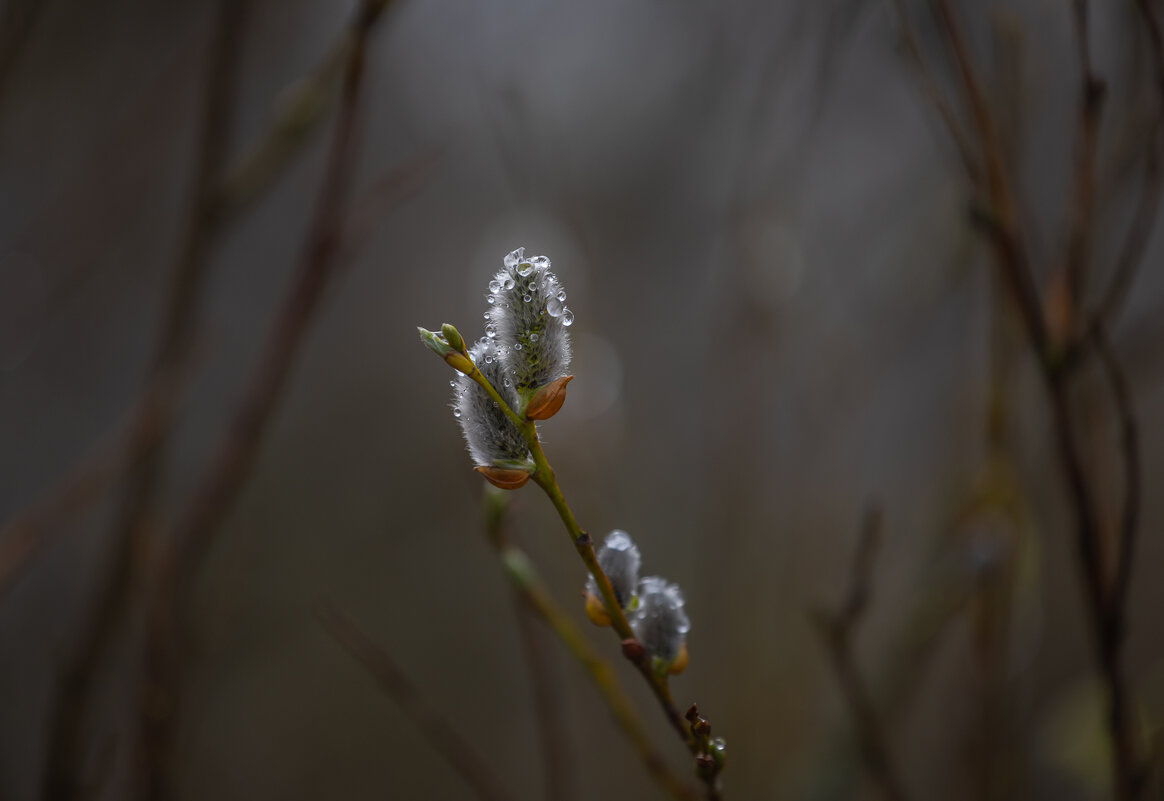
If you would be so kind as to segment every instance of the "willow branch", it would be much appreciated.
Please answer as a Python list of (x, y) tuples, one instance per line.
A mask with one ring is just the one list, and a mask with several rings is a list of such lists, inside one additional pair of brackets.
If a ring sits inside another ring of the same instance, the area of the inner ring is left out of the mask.
[(471, 361), (465, 359), (468, 364), (464, 372), (482, 388), (522, 433), (535, 465), (531, 478), (545, 493), (558, 513), (573, 546), (594, 579), (614, 630), (621, 639), (624, 653), (644, 678), (672, 727), (687, 747), (697, 765), (697, 771), (705, 785), (707, 800), (714, 801), (719, 798), (719, 764), (708, 754), (709, 738), (696, 734), (680, 713), (672, 697), (666, 676), (654, 670), (616, 598), (609, 579), (599, 564), (590, 535), (581, 528), (567, 502), (541, 446), (535, 423), (517, 414)]

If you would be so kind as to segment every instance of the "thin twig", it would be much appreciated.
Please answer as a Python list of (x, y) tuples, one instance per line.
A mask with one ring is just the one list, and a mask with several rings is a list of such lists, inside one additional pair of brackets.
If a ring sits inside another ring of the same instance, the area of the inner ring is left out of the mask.
[(632, 743), (650, 774), (665, 791), (678, 801), (693, 801), (696, 797), (689, 788), (668, 769), (665, 762), (654, 748), (633, 707), (629, 698), (622, 689), (610, 664), (598, 657), (583, 634), (554, 600), (541, 581), (528, 557), (519, 549), (509, 544), (498, 547), (498, 555), (510, 579), (530, 606), (546, 623), (583, 667), (607, 704), (623, 732)]
[(1039, 354), (1044, 356), (1048, 351), (1049, 339), (1038, 289), (1030, 269), (1029, 262), (1018, 227), (1017, 204), (1007, 177), (1003, 153), (996, 126), (979, 79), (971, 61), (967, 44), (947, 0), (930, 0), (933, 11), (948, 41), (977, 133), (985, 167), (987, 193), (990, 204), (988, 224), (998, 263), (1018, 305), (1029, 336)]
[(1079, 54), (1080, 87), (1075, 165), (1072, 200), (1069, 218), (1065, 269), (1069, 291), (1068, 315), (1071, 338), (1077, 335), (1076, 327), (1079, 321), (1078, 309), (1082, 306), (1087, 290), (1086, 280), (1090, 264), (1090, 252), (1094, 229), (1094, 215), (1098, 137), (1105, 91), (1104, 83), (1093, 72), (1089, 36), (1089, 0), (1072, 0), (1073, 20)]
[(967, 173), (972, 183), (977, 185), (980, 178), (980, 171), (974, 149), (953, 108), (948, 102), (932, 69), (922, 50), (915, 31), (909, 19), (904, 0), (893, 0), (899, 24), (901, 40), (906, 52), (914, 66), (923, 92), (937, 112), (953, 141)]
[(1114, 760), (1113, 782), (1116, 801), (1128, 801), (1137, 797), (1142, 781), (1135, 727), (1129, 708), (1128, 693), (1122, 670), (1122, 630), (1113, 624), (1122, 618), (1110, 613), (1100, 526), (1094, 490), (1085, 470), (1083, 453), (1073, 420), (1067, 382), (1074, 362), (1063, 360), (1061, 351), (1052, 352), (1039, 296), (1015, 223), (1013, 198), (1009, 190), (994, 125), (959, 26), (948, 0), (932, 0), (935, 15), (945, 33), (962, 79), (964, 93), (976, 121), (981, 146), (987, 162), (993, 217), (988, 228), (997, 261), (1015, 298), (1037, 360), (1051, 402), (1054, 433), (1064, 477), (1075, 516), (1075, 534), (1078, 562), (1083, 573), (1089, 617), (1095, 638), (1097, 659), (1109, 695), (1108, 724)]
[[(162, 383), (175, 391), (158, 394), (143, 412), (157, 432), (130, 470), (108, 574), (104, 576), (79, 639), (80, 646), (62, 673), (54, 706), (45, 775), (45, 798), (56, 801), (78, 798), (83, 790), (84, 740), (82, 729), (93, 695), (94, 684), (131, 594), (132, 577), (141, 573), (148, 553), (165, 458), (165, 436), (176, 417), (180, 396), (177, 385)], [(223, 0), (218, 6), (204, 97), (204, 122), (198, 149), (190, 214), (149, 379), (152, 384), (189, 362), (197, 314), (214, 230), (213, 189), (224, 160), (227, 136), (231, 127), (232, 95), (240, 39), (248, 2)]]
[(1137, 421), (1129, 383), (1107, 337), (1106, 330), (1101, 326), (1093, 329), (1093, 340), (1099, 360), (1111, 388), (1120, 428), (1120, 447), (1124, 463), (1124, 496), (1121, 509), (1117, 555), (1115, 562), (1115, 571), (1108, 597), (1108, 613), (1111, 618), (1109, 625), (1114, 629), (1113, 637), (1122, 640), (1137, 531), (1140, 518), (1142, 474)]
[(827, 648), (843, 694), (856, 728), (862, 754), (867, 770), (879, 786), (886, 801), (906, 801), (907, 797), (889, 749), (880, 719), (871, 698), (870, 693), (856, 665), (853, 653), (853, 637), (870, 600), (872, 588), (872, 564), (880, 540), (881, 514), (875, 507), (866, 513), (844, 599), (836, 613), (820, 610), (813, 616), (818, 630)]
[(515, 798), (505, 787), (488, 762), (426, 701), (417, 688), (386, 650), (377, 644), (343, 613), (329, 604), (323, 611), (320, 621), (328, 634), (368, 671), (379, 687), (399, 708), (425, 739), (461, 777), (477, 796), (485, 801), (511, 801)]
[[(547, 646), (546, 633), (536, 627), (537, 609), (515, 584), (513, 591), (515, 614), (522, 651), (530, 681), (543, 758), (546, 798), (550, 801), (570, 801), (576, 797), (575, 768), (556, 661)], [(499, 552), (510, 544), (507, 528), (509, 494), (487, 484), (483, 490), (484, 524), (487, 541)]]
[(220, 448), (201, 475), (187, 510), (174, 529), (172, 541), (157, 554), (147, 619), (146, 672), (143, 680), (139, 742), (141, 797), (150, 801), (169, 797), (169, 772), (187, 630), (189, 592), (205, 555), (230, 512), (257, 457), (264, 434), (280, 398), (306, 331), (325, 289), (340, 264), (336, 257), (354, 165), (356, 128), (366, 40), (388, 4), (388, 0), (365, 0), (359, 7), (350, 28), (352, 41), (334, 134), (298, 278), (272, 324), (265, 347)]

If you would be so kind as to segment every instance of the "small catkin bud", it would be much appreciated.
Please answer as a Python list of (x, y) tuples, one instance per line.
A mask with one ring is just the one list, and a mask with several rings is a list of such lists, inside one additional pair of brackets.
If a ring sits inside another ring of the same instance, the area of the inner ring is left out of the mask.
[[(528, 448), (520, 430), (481, 386), (466, 375), (458, 375), (453, 384), (454, 389), (452, 406), (454, 415), (461, 426), (472, 460), (477, 467), (489, 467), (515, 468), (529, 460)], [(483, 375), (511, 407), (517, 402), (512, 389), (508, 384), (499, 348), (489, 341), (481, 339), (469, 349), (467, 354)]]
[(526, 257), (522, 247), (505, 256), (504, 266), (489, 283), (488, 301), (491, 307), (487, 315), (486, 335), (504, 349), (506, 361), (517, 392), (524, 404), (538, 389), (567, 375), (571, 354), (567, 329), (573, 322), (573, 313), (565, 306), (566, 292), (551, 269), (550, 260), (544, 256)]
[[(597, 551), (597, 561), (609, 580), (619, 606), (624, 609), (632, 603), (638, 581), (641, 558), (639, 550), (627, 533), (621, 530), (615, 530), (608, 534), (603, 544)], [(587, 580), (586, 591), (588, 596), (601, 598), (595, 579), (591, 576)]]
[(689, 620), (684, 610), (684, 600), (678, 585), (668, 582), (663, 578), (652, 576), (643, 579), (638, 588), (638, 606), (630, 622), (634, 633), (661, 671), (669, 671), (675, 666), (685, 650), (685, 637), (690, 628)]

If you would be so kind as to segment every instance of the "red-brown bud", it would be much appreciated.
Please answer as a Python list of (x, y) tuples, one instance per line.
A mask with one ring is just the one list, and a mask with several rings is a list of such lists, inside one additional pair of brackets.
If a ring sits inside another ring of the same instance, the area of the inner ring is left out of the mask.
[(528, 420), (546, 420), (555, 415), (561, 408), (566, 398), (566, 386), (575, 376), (567, 375), (554, 380), (538, 389), (531, 398), (526, 407), (525, 415)]
[(529, 480), (530, 473), (526, 470), (485, 466), (476, 466), (475, 470), (480, 473), (492, 484), (500, 489), (513, 490), (520, 488)]

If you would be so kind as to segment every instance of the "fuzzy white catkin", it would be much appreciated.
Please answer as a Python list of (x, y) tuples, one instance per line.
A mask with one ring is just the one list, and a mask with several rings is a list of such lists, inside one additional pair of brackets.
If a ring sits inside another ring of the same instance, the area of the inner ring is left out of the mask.
[(567, 374), (571, 357), (570, 341), (567, 330), (573, 321), (573, 314), (565, 304), (566, 291), (551, 269), (551, 261), (544, 256), (525, 257), (522, 247), (505, 256), (504, 266), (489, 283), (488, 301), (491, 306), (485, 334), (504, 350), (506, 362), (516, 390), (520, 392), (535, 390)]
[(639, 603), (630, 622), (636, 637), (644, 647), (649, 655), (660, 660), (665, 664), (670, 664), (678, 657), (690, 627), (689, 620), (684, 609), (684, 599), (679, 586), (655, 575), (641, 580), (638, 590)]
[[(610, 582), (619, 606), (624, 609), (634, 596), (638, 581), (641, 558), (639, 550), (627, 533), (620, 530), (615, 530), (608, 534), (603, 544), (597, 551), (597, 561)], [(586, 591), (596, 597), (600, 596), (596, 581), (591, 575), (587, 582)]]
[[(452, 407), (463, 432), (474, 465), (486, 467), (501, 461), (522, 461), (528, 458), (528, 449), (521, 432), (497, 405), (483, 388), (466, 375), (459, 373), (454, 382)], [(502, 349), (483, 338), (469, 348), (468, 355), (484, 376), (511, 407), (516, 407), (516, 396), (507, 378)]]

